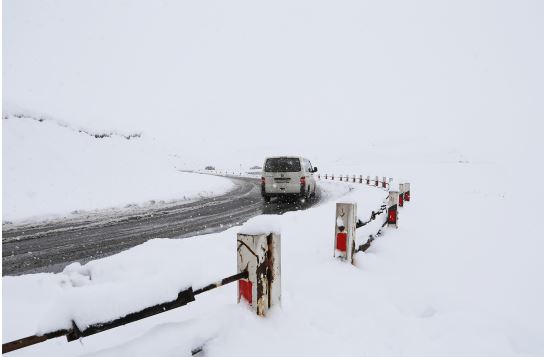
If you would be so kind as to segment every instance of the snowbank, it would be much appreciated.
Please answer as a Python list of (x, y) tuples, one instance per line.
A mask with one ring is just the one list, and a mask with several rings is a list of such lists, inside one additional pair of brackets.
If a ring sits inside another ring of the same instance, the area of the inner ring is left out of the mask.
[[(490, 180), (497, 172), (489, 166), (447, 164), (421, 167), (403, 167), (412, 184), (412, 199), (399, 213), (399, 229), (386, 229), (367, 252), (356, 254), (354, 267), (332, 259), (335, 201), (358, 201), (358, 216), (363, 219), (383, 203), (386, 191), (356, 184), (323, 183), (323, 187), (355, 187), (346, 196), (325, 202), (307, 211), (290, 212), (270, 219), (282, 227), (282, 306), (265, 319), (257, 318), (243, 305), (236, 305), (236, 285), (232, 284), (198, 296), (196, 301), (182, 308), (73, 343), (58, 339), (17, 352), (13, 356), (47, 355), (64, 356), (145, 356), (190, 355), (190, 350), (203, 344), (207, 356), (254, 356), (257, 350), (263, 356), (296, 355), (329, 356), (333, 355), (414, 356), (541, 356), (544, 352), (544, 338), (540, 324), (544, 316), (541, 302), (544, 298), (540, 275), (544, 267), (539, 255), (543, 247), (542, 241), (523, 224), (482, 224), (486, 222), (525, 222), (534, 213), (522, 211), (517, 186)], [(73, 318), (76, 311), (70, 304), (59, 305), (63, 297), (78, 300), (72, 291), (113, 286), (129, 286), (125, 292), (116, 289), (115, 303), (124, 293), (131, 295), (130, 304), (143, 301), (148, 292), (137, 291), (136, 279), (144, 288), (150, 279), (165, 283), (156, 294), (166, 297), (171, 287), (183, 287), (190, 282), (195, 288), (234, 273), (236, 268), (235, 234), (247, 228), (236, 227), (221, 233), (182, 240), (156, 240), (112, 257), (92, 262), (83, 267), (73, 266), (61, 274), (42, 274), (3, 279), (4, 341), (32, 333), (46, 321)], [(79, 308), (97, 312), (108, 302), (83, 298)], [(365, 227), (358, 230), (358, 244), (363, 243), (376, 227)], [(444, 182), (453, 183), (447, 185), (447, 201), (438, 201), (444, 194)], [(63, 312), (50, 316), (47, 311)]]
[(3, 221), (18, 221), (30, 218), (58, 216), (85, 211), (137, 204), (144, 205), (162, 201), (185, 200), (224, 193), (234, 186), (229, 180), (217, 177), (178, 172), (175, 167), (175, 163), (164, 149), (158, 149), (158, 144), (144, 136), (127, 139), (122, 135), (98, 138), (68, 126), (61, 126), (50, 120), (40, 122), (35, 120), (10, 116), (2, 122), (3, 128)]

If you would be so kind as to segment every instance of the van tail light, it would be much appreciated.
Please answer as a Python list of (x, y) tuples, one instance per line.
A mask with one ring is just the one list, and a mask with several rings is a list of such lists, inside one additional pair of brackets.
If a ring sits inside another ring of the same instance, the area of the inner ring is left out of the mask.
[(301, 177), (300, 180), (300, 184), (301, 186), (306, 184), (306, 179), (305, 177)]

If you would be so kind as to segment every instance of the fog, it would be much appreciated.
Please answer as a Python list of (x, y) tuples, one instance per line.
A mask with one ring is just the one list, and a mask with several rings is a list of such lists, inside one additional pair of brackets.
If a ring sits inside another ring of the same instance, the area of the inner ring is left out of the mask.
[(540, 146), (536, 141), (543, 128), (544, 64), (544, 4), (539, 1), (401, 1), (379, 2), (350, 0), (336, 1), (285, 1), (267, 2), (243, 1), (140, 1), (8, 0), (3, 2), (3, 112), (46, 116), (87, 128), (140, 132), (147, 138), (190, 160), (223, 160), (230, 163), (260, 160), (264, 154), (297, 153), (332, 159), (349, 153), (361, 156), (379, 152), (381, 147), (398, 147), (399, 156), (413, 159), (435, 155), (437, 159), (484, 161), (511, 159), (534, 152)]

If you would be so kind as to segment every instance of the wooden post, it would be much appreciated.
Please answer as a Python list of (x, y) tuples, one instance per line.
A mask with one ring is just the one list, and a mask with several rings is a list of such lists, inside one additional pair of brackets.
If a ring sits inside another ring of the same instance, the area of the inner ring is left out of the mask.
[(403, 207), (404, 203), (404, 199), (405, 187), (404, 183), (400, 183), (399, 186), (399, 196), (398, 203), (399, 207)]
[(281, 303), (281, 272), (280, 235), (275, 233), (254, 235), (250, 235), (238, 233), (237, 238), (237, 259), (238, 273), (248, 271), (248, 278), (238, 280), (238, 303), (242, 300), (246, 301), (259, 316), (265, 316), (268, 310), (273, 306)]
[(404, 201), (410, 202), (410, 183), (405, 183), (404, 185), (405, 190), (404, 197)]
[(390, 191), (389, 193), (387, 207), (387, 213), (388, 211), (387, 220), (387, 225), (389, 226), (393, 226), (398, 229), (398, 210), (397, 206), (399, 198), (399, 192), (397, 191)]
[(350, 203), (337, 203), (336, 207), (335, 232), (334, 257), (338, 257), (343, 260), (351, 264), (353, 263), (353, 256), (355, 249), (355, 238), (356, 226), (357, 208), (356, 204)]

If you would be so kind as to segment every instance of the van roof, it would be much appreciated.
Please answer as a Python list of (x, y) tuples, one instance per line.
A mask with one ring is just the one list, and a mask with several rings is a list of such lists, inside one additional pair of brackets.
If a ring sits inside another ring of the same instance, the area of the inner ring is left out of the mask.
[(293, 158), (304, 159), (304, 158), (300, 156), (290, 155), (284, 155), (282, 156), (274, 156), (266, 157), (266, 159), (270, 159), (283, 158)]

